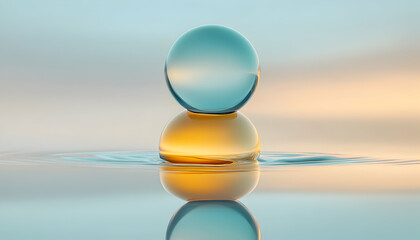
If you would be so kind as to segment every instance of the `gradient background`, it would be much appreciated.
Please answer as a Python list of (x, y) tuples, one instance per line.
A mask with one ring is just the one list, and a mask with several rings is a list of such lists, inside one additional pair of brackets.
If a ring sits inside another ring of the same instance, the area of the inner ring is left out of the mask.
[(71, 151), (94, 150), (157, 150), (159, 137), (164, 127), (182, 108), (172, 97), (165, 83), (163, 71), (166, 55), (175, 39), (188, 29), (205, 24), (220, 24), (236, 29), (249, 39), (259, 54), (262, 72), (260, 84), (254, 96), (241, 111), (254, 122), (260, 134), (263, 151), (302, 152), (310, 151), (370, 155), (380, 157), (419, 158), (420, 152), (420, 1), (268, 1), (249, 2), (241, 1), (174, 2), (152, 1), (23, 1), (1, 0), (0, 8), (0, 151)]

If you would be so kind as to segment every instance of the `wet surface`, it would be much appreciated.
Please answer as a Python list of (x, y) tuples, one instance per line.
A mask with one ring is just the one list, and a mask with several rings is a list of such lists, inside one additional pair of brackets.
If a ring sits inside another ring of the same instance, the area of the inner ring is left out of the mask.
[[(420, 234), (418, 227), (420, 220), (420, 167), (418, 159), (376, 159), (336, 154), (310, 153), (262, 153), (257, 164), (238, 163), (222, 165), (192, 165), (163, 163), (156, 152), (126, 151), (108, 152), (46, 153), (1, 153), (0, 161), (0, 239), (163, 239), (168, 236), (185, 238), (181, 233), (189, 232), (189, 237), (215, 231), (218, 239), (230, 239), (234, 236), (240, 236), (244, 239), (258, 239), (258, 230), (263, 239), (417, 239)], [(205, 189), (211, 186), (220, 186), (203, 192), (215, 194), (203, 197), (220, 196), (235, 198), (255, 189), (251, 193), (239, 199), (240, 203), (226, 201), (209, 205), (209, 200), (194, 206), (171, 194), (188, 197), (198, 189)], [(238, 220), (238, 224), (224, 229), (225, 224), (220, 224), (218, 214)], [(165, 182), (168, 178), (178, 182), (169, 189)], [(173, 217), (181, 218), (180, 224), (174, 224)], [(213, 215), (204, 213), (214, 208)], [(235, 234), (235, 229), (245, 236)], [(192, 208), (195, 212), (183, 211)], [(183, 230), (172, 234), (174, 230)], [(196, 220), (197, 215), (202, 221)]]

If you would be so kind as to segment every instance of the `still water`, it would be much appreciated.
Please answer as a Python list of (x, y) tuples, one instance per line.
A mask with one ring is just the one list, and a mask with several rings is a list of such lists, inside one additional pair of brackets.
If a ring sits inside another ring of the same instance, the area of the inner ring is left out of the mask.
[[(193, 165), (168, 165), (161, 160), (156, 152), (121, 151), (117, 152), (52, 153), (34, 153), (30, 154), (2, 153), (0, 159), (0, 239), (201, 239), (370, 239), (420, 239), (420, 161), (415, 159), (376, 159), (334, 154), (312, 153), (262, 153), (258, 162), (247, 164), (232, 164), (199, 168)], [(221, 196), (233, 199), (243, 196), (239, 201), (213, 201)], [(184, 200), (207, 200), (188, 202)]]

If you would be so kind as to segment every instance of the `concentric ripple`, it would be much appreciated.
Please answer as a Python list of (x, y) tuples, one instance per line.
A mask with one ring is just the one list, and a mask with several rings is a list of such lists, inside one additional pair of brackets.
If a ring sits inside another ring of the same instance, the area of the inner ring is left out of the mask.
[[(80, 152), (58, 153), (36, 154), (28, 154), (0, 153), (0, 164), (30, 164), (45, 163), (86, 165), (104, 167), (120, 167), (124, 168), (139, 167), (143, 168), (159, 166), (166, 162), (159, 158), (159, 152), (131, 151), (113, 151), (111, 152)], [(258, 160), (260, 167), (265, 168), (275, 166), (296, 166), (303, 165), (307, 166), (322, 165), (349, 164), (388, 164), (403, 165), (420, 164), (420, 160), (381, 159), (367, 158), (336, 154), (314, 153), (290, 153), (268, 152), (262, 152)]]

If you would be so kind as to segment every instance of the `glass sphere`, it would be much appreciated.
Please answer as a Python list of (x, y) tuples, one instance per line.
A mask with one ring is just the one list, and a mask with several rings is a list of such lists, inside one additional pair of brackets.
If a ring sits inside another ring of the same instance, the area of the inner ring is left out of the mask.
[(236, 200), (248, 194), (254, 190), (258, 183), (260, 175), (258, 161), (253, 160), (251, 161), (238, 161), (233, 164), (219, 165), (197, 165), (165, 164), (160, 167), (160, 177), (162, 186), (170, 193), (180, 198), (188, 201), (207, 200)]
[(166, 234), (166, 239), (171, 240), (184, 240), (189, 239), (212, 240), (230, 240), (234, 239), (249, 240), (257, 240), (261, 239), (260, 229), (257, 222), (247, 208), (241, 203), (233, 201), (197, 201), (195, 202), (190, 202), (181, 207), (173, 217), (168, 226)]
[(189, 111), (204, 113), (228, 113), (236, 111), (244, 105), (252, 95), (258, 83), (260, 74), (259, 65), (259, 60), (256, 51), (248, 40), (238, 32), (226, 27), (214, 25), (207, 25), (195, 28), (185, 33), (179, 38), (175, 42), (169, 52), (166, 60), (165, 71), (167, 82), (171, 92), (178, 102)]
[(252, 122), (242, 114), (238, 112), (227, 114), (206, 114), (194, 113), (187, 111), (183, 111), (174, 118), (165, 128), (160, 139), (159, 149), (160, 157), (170, 162), (179, 163), (195, 163), (224, 164), (239, 160), (256, 160), (260, 152), (260, 142), (258, 134)]

